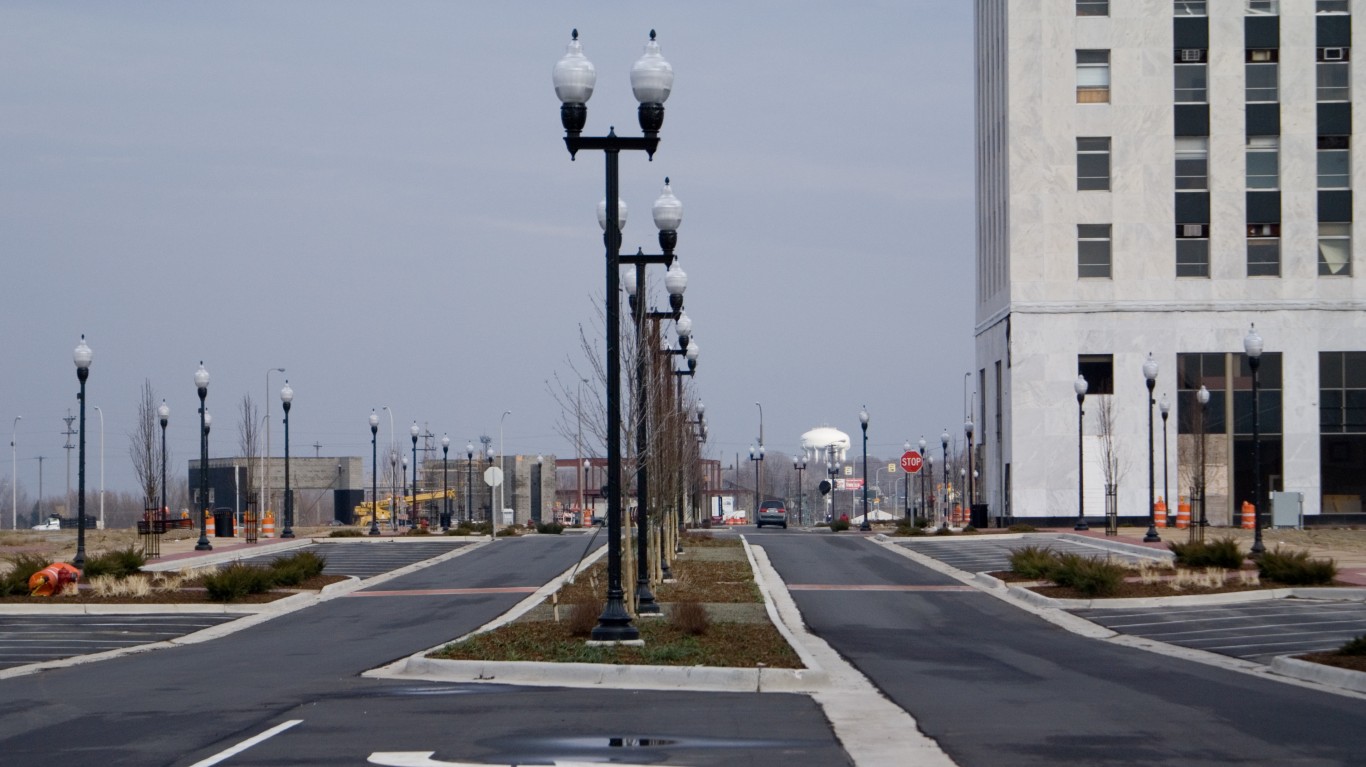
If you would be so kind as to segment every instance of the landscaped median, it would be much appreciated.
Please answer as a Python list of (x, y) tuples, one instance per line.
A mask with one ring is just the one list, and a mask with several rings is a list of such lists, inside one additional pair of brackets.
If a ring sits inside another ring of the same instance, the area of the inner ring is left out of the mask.
[(685, 553), (672, 564), (674, 582), (661, 584), (654, 593), (663, 613), (658, 617), (635, 617), (644, 645), (588, 645), (590, 634), (601, 612), (607, 574), (601, 554), (540, 591), (494, 624), (401, 663), (404, 674), (437, 675), (453, 681), (493, 681), (518, 684), (587, 685), (608, 684), (646, 689), (806, 690), (826, 678), (797, 648), (762, 581), (754, 576), (754, 554), (743, 540), (697, 533), (684, 540)]

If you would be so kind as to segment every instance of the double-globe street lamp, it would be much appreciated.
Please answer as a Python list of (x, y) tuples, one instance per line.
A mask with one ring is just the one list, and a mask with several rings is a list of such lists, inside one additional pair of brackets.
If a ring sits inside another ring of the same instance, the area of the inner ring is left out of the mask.
[(932, 473), (933, 462), (932, 457), (927, 452), (927, 441), (922, 435), (918, 441), (919, 452), (925, 464), (919, 476), (920, 494), (920, 509), (919, 516), (928, 521), (928, 512), (926, 506), (926, 499), (925, 488), (926, 474)]
[(950, 438), (950, 434), (946, 428), (941, 434), (941, 443), (943, 458), (943, 464), (942, 468), (944, 491), (944, 503), (941, 511), (942, 527), (947, 529), (949, 526), (949, 514), (951, 510), (949, 491), (950, 487), (949, 482), (949, 463), (947, 453)]
[(199, 413), (201, 417), (201, 446), (199, 514), (200, 537), (194, 549), (198, 551), (213, 550), (207, 536), (206, 522), (209, 511), (208, 488), (208, 447), (207, 440), (209, 419), (206, 407), (206, 399), (211, 378), (202, 361), (194, 374), (194, 381), (200, 403)]
[(652, 158), (657, 147), (664, 114), (664, 103), (672, 91), (673, 69), (662, 57), (652, 29), (644, 54), (631, 68), (631, 87), (640, 105), (637, 113), (643, 137), (617, 137), (613, 129), (604, 137), (585, 137), (581, 135), (586, 122), (586, 104), (596, 84), (596, 70), (584, 55), (575, 29), (565, 54), (553, 69), (553, 83), (560, 102), (566, 146), (573, 159), (579, 150), (599, 150), (604, 153), (606, 169), (605, 190), (606, 289), (605, 336), (606, 355), (608, 534), (608, 579), (606, 605), (591, 636), (594, 641), (631, 641), (640, 638), (625, 607), (621, 573), (621, 529), (622, 517), (620, 475), (621, 470), (620, 353), (620, 231), (619, 224), (618, 163), (620, 151), (644, 151)]
[(290, 470), (290, 456), (289, 417), (292, 404), (293, 392), (287, 378), (280, 394), (284, 415), (283, 421), (284, 425), (284, 512), (283, 529), (281, 535), (281, 539), (291, 539), (295, 537), (293, 529), (293, 500)]
[(451, 514), (450, 507), (448, 476), (448, 455), (450, 443), (449, 435), (443, 435), (441, 442), (443, 459), (442, 464), (443, 479), (442, 508), (441, 524), (444, 529), (449, 527)]
[(755, 483), (754, 488), (754, 501), (753, 505), (754, 511), (754, 522), (758, 522), (759, 507), (761, 502), (759, 484), (759, 478), (760, 464), (764, 460), (765, 448), (761, 443), (757, 448), (753, 445), (750, 446), (749, 451), (750, 459), (754, 466)]
[(78, 395), (79, 405), (78, 493), (77, 503), (78, 511), (78, 526), (77, 551), (73, 563), (76, 568), (83, 569), (85, 558), (85, 529), (86, 525), (85, 508), (85, 427), (86, 385), (93, 357), (93, 353), (82, 334), (80, 341), (73, 354), (73, 359), (77, 369), (77, 375), (80, 387)]
[(1153, 408), (1155, 404), (1153, 394), (1159, 369), (1158, 364), (1151, 351), (1142, 365), (1142, 370), (1146, 383), (1148, 403), (1148, 429), (1149, 507), (1149, 528), (1144, 538), (1144, 542), (1160, 542), (1160, 537), (1157, 532), (1155, 524), (1155, 486)]
[[(967, 442), (967, 464), (965, 472), (967, 480), (967, 512), (970, 520), (975, 499), (974, 494), (976, 473), (973, 469), (974, 431), (974, 424), (970, 414), (964, 424), (964, 430)], [(984, 527), (987, 520), (982, 520)]]
[[(166, 513), (167, 505), (166, 466), (167, 462), (166, 441), (166, 431), (168, 424), (170, 412), (169, 407), (164, 399), (158, 409), (158, 414), (161, 431), (161, 477), (159, 505), (156, 516), (160, 518)], [(154, 520), (148, 519), (149, 531)]]
[(1169, 493), (1168, 454), (1168, 434), (1167, 429), (1170, 407), (1170, 403), (1165, 392), (1159, 403), (1159, 410), (1162, 422), (1163, 448), (1162, 452), (1163, 462), (1163, 484), (1164, 490), (1162, 498), (1167, 510), (1169, 527), (1173, 525), (1171, 497)]
[(1198, 483), (1199, 501), (1199, 515), (1198, 524), (1192, 524), (1192, 541), (1204, 541), (1204, 529), (1207, 525), (1206, 510), (1206, 461), (1208, 418), (1208, 405), (1210, 398), (1210, 393), (1206, 386), (1202, 385), (1196, 395), (1201, 411), (1201, 420), (1199, 432), (1200, 442), (1199, 448), (1200, 464)]
[(1259, 374), (1260, 360), (1263, 349), (1263, 341), (1253, 324), (1244, 339), (1244, 348), (1252, 375), (1253, 409), (1253, 495), (1254, 517), (1254, 542), (1250, 553), (1255, 557), (1265, 552), (1262, 536), (1262, 474), (1260, 440)]
[(418, 472), (417, 445), (420, 429), (415, 420), (410, 428), (410, 432), (412, 441), (412, 502), (410, 506), (410, 517), (409, 521), (410, 525), (416, 526), (418, 515)]
[(473, 523), (472, 498), (473, 482), (472, 476), (474, 461), (474, 448), (471, 442), (467, 442), (466, 448), (467, 456), (467, 472), (465, 507), (465, 513), (466, 521)]
[(372, 492), (371, 523), (369, 535), (374, 536), (380, 535), (378, 524), (378, 507), (377, 480), (379, 470), (377, 460), (377, 433), (379, 421), (377, 413), (372, 409), (369, 419), (369, 424), (372, 436)]
[(799, 526), (803, 524), (802, 498), (803, 494), (802, 477), (804, 471), (807, 467), (807, 461), (805, 453), (799, 450), (798, 455), (794, 455), (793, 462), (793, 467), (797, 474), (798, 479), (797, 486), (797, 513)]
[(866, 532), (871, 531), (871, 526), (869, 518), (867, 473), (867, 435), (869, 416), (865, 408), (859, 412), (862, 435), (862, 479), (863, 485), (862, 494), (863, 517), (860, 530)]

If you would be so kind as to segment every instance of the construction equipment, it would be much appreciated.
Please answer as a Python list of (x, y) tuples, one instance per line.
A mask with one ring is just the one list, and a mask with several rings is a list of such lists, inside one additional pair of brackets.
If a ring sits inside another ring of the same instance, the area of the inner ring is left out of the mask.
[[(443, 491), (419, 493), (415, 495), (406, 495), (401, 498), (401, 502), (407, 505), (410, 509), (416, 504), (420, 504), (444, 498), (455, 498), (457, 494), (455, 489), (450, 489)], [(376, 504), (372, 502), (363, 502), (354, 508), (354, 524), (360, 526), (371, 524), (371, 518)], [(378, 501), (378, 522), (388, 522), (392, 519), (391, 498), (384, 498)]]

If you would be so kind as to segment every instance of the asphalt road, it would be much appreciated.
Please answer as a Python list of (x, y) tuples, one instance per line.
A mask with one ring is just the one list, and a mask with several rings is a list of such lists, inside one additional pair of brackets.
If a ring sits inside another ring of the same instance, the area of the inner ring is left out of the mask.
[(506, 611), (526, 594), (479, 590), (538, 586), (572, 566), (585, 548), (580, 536), (531, 536), (499, 541), (374, 587), (386, 596), (343, 596), (215, 640), (0, 681), (0, 761), (5, 767), (195, 765), (277, 727), (278, 733), (220, 762), (226, 765), (309, 765), (362, 764), (375, 752), (435, 752), (437, 759), (489, 763), (616, 756), (620, 761), (704, 765), (837, 765), (849, 762), (816, 703), (800, 695), (565, 690), (477, 685), (419, 686), (359, 677), (359, 673), (465, 634)]
[(238, 618), (234, 615), (185, 613), (180, 614), (132, 615), (50, 615), (32, 614), (0, 615), (0, 670), (50, 660), (96, 653), (169, 640)]
[(1366, 719), (1366, 700), (1343, 697), (1077, 636), (983, 593), (946, 588), (958, 583), (860, 537), (828, 534), (796, 534), (756, 538), (789, 586), (808, 626), (868, 676), (886, 695), (916, 718), (922, 730), (963, 767), (1087, 765), (1360, 765), (1366, 741), (1360, 726)]

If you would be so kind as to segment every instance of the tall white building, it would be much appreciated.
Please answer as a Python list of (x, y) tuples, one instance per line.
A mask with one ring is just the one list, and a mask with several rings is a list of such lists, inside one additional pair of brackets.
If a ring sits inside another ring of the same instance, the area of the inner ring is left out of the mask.
[[(1259, 369), (1261, 488), (1301, 493), (1309, 523), (1366, 522), (1366, 264), (1356, 258), (1366, 216), (1353, 192), (1366, 182), (1366, 162), (1353, 145), (1353, 125), (1364, 125), (1366, 45), (1358, 49), (1366, 0), (976, 0), (977, 94), (976, 430), (979, 500), (994, 515), (1061, 520), (1077, 516), (1081, 464), (1086, 515), (1094, 526), (1106, 509), (1106, 484), (1116, 484), (1117, 513), (1134, 521), (1149, 514), (1149, 416), (1153, 419), (1154, 490), (1173, 509), (1198, 481), (1203, 443), (1209, 519), (1222, 525), (1254, 494), (1252, 378), (1243, 342), (1253, 324), (1265, 343)], [(1165, 433), (1159, 407), (1150, 408), (1143, 365), (1150, 352), (1158, 365), (1154, 399), (1171, 405)], [(1088, 383), (1081, 429), (1074, 382), (1081, 373)], [(1201, 385), (1211, 394), (1204, 410), (1196, 400)]]

